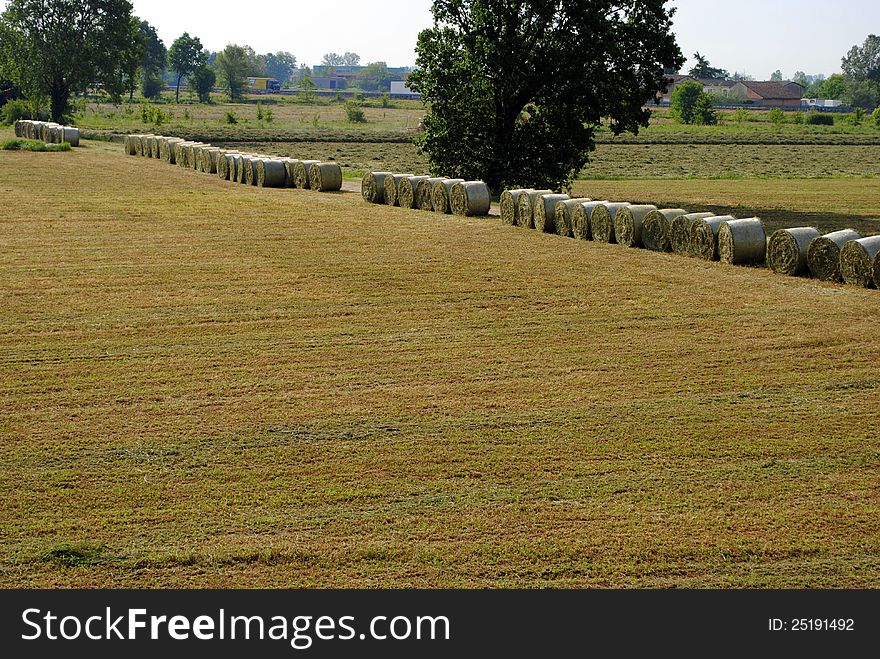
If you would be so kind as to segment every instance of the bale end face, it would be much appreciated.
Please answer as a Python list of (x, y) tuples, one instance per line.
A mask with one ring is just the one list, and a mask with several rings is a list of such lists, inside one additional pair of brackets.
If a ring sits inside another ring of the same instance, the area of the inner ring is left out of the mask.
[(612, 203), (599, 206), (593, 211), (591, 219), (591, 225), (593, 238), (595, 242), (612, 244), (616, 242), (614, 227), (615, 219), (618, 211), (631, 205), (628, 203)]
[(362, 178), (362, 197), (367, 203), (378, 204), (384, 203), (384, 183), (386, 178), (393, 175), (389, 172), (369, 172)]
[(310, 167), (309, 174), (309, 182), (311, 189), (320, 192), (335, 192), (341, 190), (343, 180), (341, 167), (335, 163), (315, 163)]
[(400, 181), (398, 188), (398, 203), (400, 207), (408, 209), (418, 209), (418, 185), (423, 181), (427, 181), (429, 177), (425, 176), (412, 176)]
[(847, 284), (865, 288), (872, 288), (875, 284), (874, 276), (876, 259), (880, 253), (880, 235), (857, 240), (853, 240), (846, 243), (840, 252), (840, 268), (843, 279)]
[(731, 216), (711, 216), (696, 221), (691, 225), (690, 240), (690, 255), (708, 261), (715, 261), (719, 260), (718, 243), (718, 233), (722, 224), (727, 221), (736, 219)]
[(664, 209), (648, 213), (642, 223), (642, 245), (648, 250), (660, 252), (671, 252), (671, 224), (677, 218), (687, 215), (687, 211), (680, 209)]
[(849, 229), (841, 231), (834, 232), (815, 239), (811, 244), (808, 251), (808, 265), (812, 275), (822, 281), (832, 281), (839, 282), (843, 281), (840, 269), (840, 251), (845, 244), (852, 240), (858, 240), (863, 237), (854, 230)]
[(433, 211), (437, 213), (446, 214), (451, 214), (450, 198), (450, 194), (453, 186), (457, 183), (463, 183), (464, 179), (444, 179), (433, 185), (431, 195)]
[(647, 214), (658, 210), (656, 206), (648, 205), (635, 205), (622, 208), (616, 214), (614, 220), (614, 234), (618, 244), (628, 247), (642, 247), (642, 226), (644, 218)]
[(770, 268), (778, 274), (789, 276), (798, 276), (808, 271), (808, 250), (812, 242), (821, 235), (817, 229), (810, 227), (778, 230), (771, 235), (767, 245), (767, 261)]
[(528, 189), (515, 189), (513, 190), (506, 190), (502, 192), (499, 200), (502, 223), (506, 225), (513, 226), (517, 224), (518, 208), (518, 204), (520, 196), (531, 191)]
[(583, 204), (592, 201), (588, 198), (577, 198), (561, 201), (557, 203), (554, 211), (554, 221), (557, 235), (564, 237), (574, 237), (573, 224), (574, 220), (573, 216), (576, 209)]

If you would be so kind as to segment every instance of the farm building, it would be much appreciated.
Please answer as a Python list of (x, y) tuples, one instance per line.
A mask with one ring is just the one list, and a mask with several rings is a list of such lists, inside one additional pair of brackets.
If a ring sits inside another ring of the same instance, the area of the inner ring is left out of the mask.
[(667, 77), (668, 84), (666, 93), (662, 94), (661, 101), (667, 103), (671, 102), (672, 95), (676, 88), (687, 82), (701, 82), (697, 79), (689, 75), (674, 74)]
[(706, 79), (702, 78), (698, 80), (704, 86), (704, 92), (721, 97), (730, 97), (734, 88), (737, 84), (737, 81), (729, 79), (720, 78), (716, 79)]
[(793, 82), (768, 82), (740, 81), (729, 91), (730, 96), (753, 102), (757, 105), (772, 107), (780, 107), (799, 108), (803, 97), (804, 89), (800, 84)]

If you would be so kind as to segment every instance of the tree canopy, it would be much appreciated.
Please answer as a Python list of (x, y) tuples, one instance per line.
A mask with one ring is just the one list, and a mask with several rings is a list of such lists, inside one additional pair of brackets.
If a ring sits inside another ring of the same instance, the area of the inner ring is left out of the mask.
[(296, 70), (296, 57), (290, 53), (285, 51), (280, 51), (276, 53), (269, 53), (264, 56), (266, 65), (266, 71), (268, 76), (276, 79), (283, 84), (289, 82)]
[(594, 131), (605, 117), (615, 135), (647, 125), (651, 112), (642, 107), (667, 87), (666, 68), (679, 69), (684, 60), (671, 32), (672, 9), (666, 9), (662, 0), (631, 0), (623, 3), (604, 0), (434, 0), (432, 7), (435, 25), (419, 34), (417, 49), (417, 70), (409, 76), (409, 87), (421, 93), (428, 106), (420, 146), (429, 157), (432, 173), (471, 179), (483, 179), (495, 192), (506, 186), (563, 187), (588, 161), (588, 152), (595, 148)]
[(215, 65), (217, 73), (217, 78), (221, 85), (227, 89), (230, 100), (235, 101), (240, 99), (246, 86), (248, 77), (254, 64), (253, 49), (234, 44), (228, 44), (224, 50), (217, 54)]
[(358, 66), (361, 58), (357, 53), (347, 52), (342, 55), (332, 52), (324, 55), (322, 61), (322, 65), (331, 67), (344, 66)]
[(726, 70), (721, 68), (712, 67), (706, 57), (697, 52), (693, 54), (696, 61), (695, 65), (688, 73), (695, 78), (708, 79), (713, 79), (726, 78), (730, 77), (730, 73)]
[(855, 45), (842, 60), (842, 68), (845, 74), (855, 80), (870, 80), (880, 85), (880, 36), (869, 35), (862, 46)]
[(71, 93), (85, 91), (88, 86), (97, 81), (116, 89), (122, 77), (122, 69), (131, 63), (122, 59), (135, 47), (132, 26), (132, 4), (127, 0), (10, 0), (0, 20), (0, 75), (13, 80), (32, 101), (42, 98), (50, 99), (52, 119), (61, 122), (68, 112)]
[(169, 68), (177, 74), (177, 82), (176, 101), (179, 102), (179, 94), (181, 82), (184, 77), (189, 75), (207, 63), (207, 57), (199, 38), (190, 36), (186, 31), (176, 39), (168, 52)]
[(713, 108), (714, 102), (712, 96), (704, 91), (703, 85), (697, 82), (689, 81), (678, 86), (673, 93), (671, 98), (670, 115), (677, 121), (687, 124), (712, 125), (717, 123), (717, 114)]

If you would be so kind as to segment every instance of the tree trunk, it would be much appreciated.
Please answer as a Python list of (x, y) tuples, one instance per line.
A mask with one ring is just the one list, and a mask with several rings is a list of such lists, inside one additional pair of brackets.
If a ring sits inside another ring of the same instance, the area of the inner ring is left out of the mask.
[(180, 104), (179, 103), (179, 89), (182, 77), (182, 74), (179, 74), (178, 76), (176, 88), (176, 103)]
[(63, 123), (64, 116), (67, 112), (69, 99), (69, 93), (68, 88), (65, 82), (62, 78), (55, 78), (52, 83), (50, 90), (51, 110), (52, 120), (57, 123)]

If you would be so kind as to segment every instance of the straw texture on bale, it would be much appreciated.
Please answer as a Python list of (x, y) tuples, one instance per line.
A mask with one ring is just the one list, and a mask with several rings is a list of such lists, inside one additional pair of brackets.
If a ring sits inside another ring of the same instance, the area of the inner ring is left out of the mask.
[(614, 221), (615, 229), (615, 237), (618, 244), (629, 247), (642, 247), (642, 225), (645, 217), (652, 212), (658, 211), (657, 207), (652, 205), (632, 205), (621, 209), (616, 213)]
[(201, 155), (200, 169), (203, 173), (210, 174), (217, 174), (217, 163), (220, 152), (220, 149), (216, 147), (209, 147), (202, 150)]
[(880, 253), (880, 236), (873, 236), (847, 242), (841, 250), (840, 255), (840, 269), (844, 281), (848, 284), (865, 288), (869, 288), (875, 285), (874, 277), (875, 261)]
[(822, 281), (832, 281), (839, 282), (843, 281), (840, 269), (840, 252), (844, 245), (851, 241), (862, 239), (862, 234), (850, 229), (830, 233), (815, 239), (810, 245), (808, 251), (808, 266), (812, 275)]
[(129, 134), (124, 136), (123, 143), (124, 153), (129, 156), (136, 155), (136, 149), (134, 140), (137, 136)]
[(687, 215), (687, 211), (680, 209), (663, 209), (648, 213), (642, 221), (642, 244), (646, 249), (661, 252), (669, 252), (671, 248), (670, 236), (672, 223), (676, 218)]
[(607, 200), (601, 201), (593, 201), (580, 203), (574, 209), (572, 213), (572, 233), (574, 238), (581, 240), (592, 240), (592, 215), (596, 208), (612, 203)]
[(22, 132), (24, 124), (23, 120), (17, 120), (14, 125), (14, 132), (15, 136), (19, 138), (23, 136)]
[(176, 164), (176, 148), (183, 140), (179, 138), (167, 138), (160, 143), (160, 159), (167, 164)]
[(591, 218), (591, 228), (594, 241), (604, 243), (612, 243), (616, 242), (614, 231), (614, 223), (618, 211), (631, 205), (626, 202), (620, 202), (618, 203), (611, 203), (602, 205), (594, 209)]
[(561, 201), (557, 203), (554, 212), (554, 220), (556, 233), (561, 236), (566, 237), (573, 237), (573, 213), (579, 206), (592, 200), (588, 198), (575, 198)]
[(431, 192), (432, 206), (433, 211), (442, 214), (451, 214), (450, 197), (451, 189), (457, 183), (463, 183), (464, 179), (444, 179), (434, 184)]
[(176, 165), (180, 167), (187, 167), (187, 162), (191, 152), (192, 147), (194, 143), (189, 141), (185, 141), (177, 145), (175, 152), (176, 154)]
[(230, 180), (234, 171), (233, 156), (238, 155), (238, 152), (226, 151), (219, 155), (217, 163), (217, 175), (223, 180)]
[(532, 189), (519, 196), (518, 202), (517, 221), (517, 225), (521, 227), (530, 229), (534, 228), (534, 210), (537, 199), (542, 195), (553, 194), (553, 190), (538, 190)]
[(767, 243), (767, 261), (770, 268), (776, 273), (788, 276), (797, 276), (808, 272), (808, 251), (813, 240), (820, 237), (821, 233), (813, 227), (799, 227), (801, 228), (783, 229), (774, 232)]
[(384, 204), (384, 184), (386, 177), (394, 175), (389, 172), (369, 172), (363, 177), (361, 189), (363, 198), (366, 202), (376, 204)]
[(193, 147), (192, 152), (192, 157), (189, 163), (189, 167), (194, 170), (199, 171), (201, 168), (201, 162), (202, 152), (207, 146), (203, 144), (198, 144)]
[(419, 182), (416, 189), (416, 205), (420, 210), (429, 211), (433, 211), (432, 192), (434, 185), (444, 179), (441, 177), (430, 177), (427, 179)]
[(721, 226), (724, 222), (736, 219), (731, 216), (710, 216), (705, 218), (696, 220), (691, 227), (690, 250), (691, 255), (705, 260), (714, 261), (718, 260), (718, 232)]
[(246, 171), (250, 166), (251, 155), (244, 154), (237, 164), (236, 175), (235, 179), (238, 184), (246, 184)]
[(398, 191), (400, 182), (405, 179), (414, 175), (412, 174), (394, 174), (385, 178), (384, 185), (384, 191), (383, 195), (385, 204), (391, 206), (398, 206)]
[(162, 136), (158, 136), (153, 139), (150, 144), (150, 150), (151, 148), (150, 157), (158, 160), (160, 158), (161, 150), (161, 145), (166, 138)]
[(755, 265), (764, 263), (766, 259), (767, 243), (767, 236), (763, 223), (758, 217), (726, 221), (720, 226), (718, 234), (718, 246), (719, 260), (723, 263), (733, 265), (741, 265), (750, 264)]
[(418, 208), (417, 188), (422, 181), (426, 181), (430, 178), (426, 176), (413, 176), (399, 182), (398, 191), (398, 205), (403, 208), (412, 209)]
[(141, 135), (137, 143), (137, 155), (142, 157), (146, 157), (149, 152), (149, 141), (156, 136), (149, 134)]
[(296, 163), (299, 162), (297, 159), (290, 158), (286, 158), (282, 161), (285, 163), (286, 175), (286, 181), (285, 186), (291, 188), (295, 187), (295, 179), (294, 181)]
[(293, 169), (294, 173), (294, 187), (301, 189), (310, 189), (311, 185), (310, 178), (310, 170), (312, 165), (319, 164), (321, 161), (313, 160), (305, 160), (303, 161), (299, 161), (295, 164)]
[(336, 163), (316, 163), (311, 166), (309, 173), (309, 184), (312, 190), (320, 192), (335, 192), (341, 190), (342, 184), (342, 171), (340, 166)]
[(450, 194), (450, 204), (453, 214), (459, 216), (488, 216), (491, 206), (491, 195), (487, 185), (482, 181), (467, 181), (460, 183), (456, 183), (452, 188)]
[(513, 226), (517, 224), (518, 208), (518, 204), (520, 196), (531, 191), (531, 189), (515, 189), (513, 190), (507, 190), (503, 191), (500, 197), (500, 211), (503, 224)]
[(284, 187), (286, 178), (286, 170), (283, 162), (279, 159), (258, 159), (257, 162), (256, 174), (258, 187), (263, 187), (280, 188)]
[(257, 186), (258, 182), (258, 168), (259, 162), (264, 159), (260, 157), (255, 157), (250, 160), (249, 166), (245, 172), (246, 179), (245, 184), (249, 186)]
[(535, 230), (544, 233), (556, 233), (555, 221), (556, 205), (561, 202), (567, 201), (571, 199), (569, 195), (565, 194), (545, 194), (539, 196), (536, 200), (533, 209), (533, 223)]
[(880, 252), (875, 257), (872, 270), (873, 281), (876, 288), (880, 289)]
[(669, 226), (669, 238), (670, 248), (673, 253), (684, 255), (691, 255), (691, 232), (694, 224), (699, 221), (709, 218), (714, 217), (714, 213), (706, 212), (689, 214), (677, 217), (672, 220)]
[(242, 169), (243, 154), (231, 154), (227, 159), (229, 167), (229, 176), (228, 180), (234, 183), (238, 181), (239, 175)]

